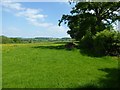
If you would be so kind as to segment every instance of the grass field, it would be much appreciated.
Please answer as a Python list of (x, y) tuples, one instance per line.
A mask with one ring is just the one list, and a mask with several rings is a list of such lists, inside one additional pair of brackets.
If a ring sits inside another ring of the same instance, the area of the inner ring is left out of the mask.
[(2, 47), (2, 84), (3, 88), (88, 88), (86, 87), (91, 88), (96, 87), (100, 88), (107, 87), (111, 87), (115, 88), (119, 86), (118, 81), (118, 59), (119, 58), (106, 56), (107, 57), (92, 57), (84, 55), (81, 54), (79, 49), (69, 50), (67, 50), (63, 48), (58, 47), (62, 44), (44, 43), (39, 43), (37, 44), (3, 44)]

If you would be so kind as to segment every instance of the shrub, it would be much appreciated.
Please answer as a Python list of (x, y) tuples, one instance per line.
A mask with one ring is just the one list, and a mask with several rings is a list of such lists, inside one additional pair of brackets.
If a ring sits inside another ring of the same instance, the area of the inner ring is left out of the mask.
[(105, 30), (100, 32), (99, 32), (95, 35), (93, 39), (94, 39), (94, 51), (97, 53), (95, 54), (102, 55), (120, 55), (120, 32), (114, 31)]
[(83, 37), (80, 42), (80, 48), (83, 49), (88, 50), (92, 50), (93, 48), (93, 37), (91, 33), (90, 32), (88, 33), (84, 36)]
[(71, 50), (75, 48), (75, 44), (72, 42), (70, 42), (65, 45), (66, 49)]

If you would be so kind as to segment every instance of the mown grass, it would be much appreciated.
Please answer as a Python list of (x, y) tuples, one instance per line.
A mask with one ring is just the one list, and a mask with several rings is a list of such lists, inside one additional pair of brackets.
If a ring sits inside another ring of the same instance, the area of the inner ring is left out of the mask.
[(88, 88), (95, 88), (93, 87), (102, 88), (107, 87), (107, 88), (111, 87), (115, 88), (119, 87), (118, 78), (118, 58), (114, 57), (107, 57), (109, 56), (103, 57), (92, 57), (84, 55), (80, 53), (79, 49), (69, 50), (67, 50), (63, 48), (58, 47), (62, 45), (58, 43), (57, 44), (53, 43), (39, 43), (37, 44), (3, 44), (2, 47), (2, 82), (3, 88)]

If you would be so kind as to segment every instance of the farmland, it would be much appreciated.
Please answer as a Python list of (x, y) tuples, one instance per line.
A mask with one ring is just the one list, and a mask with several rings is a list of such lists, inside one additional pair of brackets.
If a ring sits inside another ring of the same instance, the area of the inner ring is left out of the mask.
[(89, 87), (91, 88), (95, 87), (102, 88), (107, 87), (107, 88), (111, 87), (115, 88), (119, 86), (118, 83), (118, 58), (116, 57), (105, 56), (103, 57), (92, 57), (85, 55), (81, 54), (79, 49), (69, 50), (67, 50), (60, 46), (65, 45), (60, 43), (42, 42), (43, 43), (29, 44), (2, 44), (2, 87), (5, 88), (85, 88)]

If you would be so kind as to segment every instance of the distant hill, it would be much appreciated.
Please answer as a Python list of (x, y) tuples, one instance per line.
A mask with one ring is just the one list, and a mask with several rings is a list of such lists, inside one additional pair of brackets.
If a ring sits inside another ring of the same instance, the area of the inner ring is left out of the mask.
[(0, 36), (0, 43), (5, 43), (3, 44), (8, 43), (13, 43), (13, 40), (5, 36)]
[(18, 38), (20, 37), (12, 38), (14, 37), (10, 38), (12, 37), (0, 36), (0, 43), (6, 44), (7, 43), (34, 43), (45, 42), (49, 41), (50, 42), (68, 42), (72, 41), (72, 39), (67, 37), (61, 38), (56, 38), (46, 37), (42, 37), (28, 38)]

